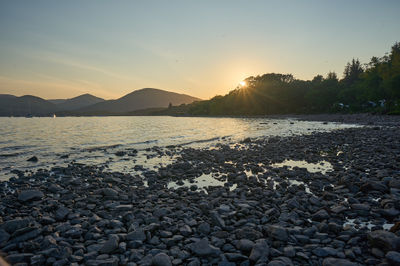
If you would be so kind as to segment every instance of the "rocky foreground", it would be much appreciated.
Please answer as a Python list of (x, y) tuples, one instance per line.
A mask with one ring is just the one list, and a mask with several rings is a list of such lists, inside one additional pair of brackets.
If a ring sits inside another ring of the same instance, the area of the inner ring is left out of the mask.
[[(284, 138), (277, 137), (254, 140), (247, 139), (238, 145), (221, 145), (216, 149), (199, 149), (172, 147), (158, 151), (160, 156), (180, 153), (177, 161), (157, 171), (146, 171), (134, 176), (117, 173), (108, 173), (95, 167), (73, 164), (66, 168), (54, 168), (50, 171), (39, 171), (33, 174), (20, 173), (19, 177), (0, 184), (0, 247), (3, 256), (9, 263), (19, 265), (252, 265), (400, 265), (400, 122), (391, 124)], [(326, 174), (309, 172), (303, 168), (271, 167), (285, 159), (329, 162), (334, 169)], [(201, 174), (219, 173), (218, 180), (227, 182), (222, 186), (202, 189), (194, 183), (190, 186), (168, 189), (167, 184), (172, 181), (182, 185), (182, 180), (193, 180)]]

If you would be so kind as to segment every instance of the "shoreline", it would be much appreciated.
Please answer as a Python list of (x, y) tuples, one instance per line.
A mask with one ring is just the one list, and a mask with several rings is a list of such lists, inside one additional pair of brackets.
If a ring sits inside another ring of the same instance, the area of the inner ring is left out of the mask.
[[(360, 124), (373, 126), (296, 136), (250, 139), (235, 145), (219, 145), (218, 149), (183, 148), (177, 161), (165, 167), (142, 173), (149, 187), (146, 187), (141, 176), (106, 172), (96, 167), (72, 164), (65, 168), (58, 167), (0, 183), (0, 249), (11, 263), (27, 263), (33, 265), (133, 265), (199, 265), (203, 264), (228, 265), (300, 265), (308, 263), (314, 265), (348, 265), (395, 264), (400, 247), (400, 170), (398, 155), (400, 148), (400, 137), (398, 133), (400, 121), (397, 117), (361, 115), (317, 115), (305, 117), (301, 115), (294, 118), (301, 120), (343, 122), (356, 121)], [(313, 163), (329, 162), (333, 170), (325, 173), (310, 172), (303, 168), (275, 167), (271, 165), (289, 160)], [(202, 189), (193, 181), (201, 175), (212, 173), (225, 185)], [(169, 183), (182, 184), (184, 180), (189, 180), (190, 186), (167, 189)], [(172, 147), (170, 153), (176, 152)]]

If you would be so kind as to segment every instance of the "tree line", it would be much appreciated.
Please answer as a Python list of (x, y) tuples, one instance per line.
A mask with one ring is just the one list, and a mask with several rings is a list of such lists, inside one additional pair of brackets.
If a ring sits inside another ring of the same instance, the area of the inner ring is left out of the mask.
[(358, 59), (354, 59), (345, 66), (343, 76), (340, 80), (335, 72), (330, 72), (326, 76), (318, 75), (311, 80), (304, 80), (296, 79), (290, 74), (280, 74), (272, 73), (256, 76), (252, 76), (245, 79), (246, 86), (239, 86), (224, 96), (216, 96), (209, 100), (196, 102), (189, 105), (169, 108), (169, 113), (183, 113), (191, 115), (256, 115), (306, 113), (355, 112), (375, 112), (393, 114), (400, 114), (400, 43), (395, 43), (392, 47), (390, 52), (382, 57), (372, 57), (369, 63), (362, 65)]

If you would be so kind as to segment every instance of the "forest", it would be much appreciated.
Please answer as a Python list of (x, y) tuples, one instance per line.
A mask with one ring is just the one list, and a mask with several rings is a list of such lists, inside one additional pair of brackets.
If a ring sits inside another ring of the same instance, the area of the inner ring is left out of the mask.
[(363, 64), (357, 59), (352, 59), (345, 67), (341, 79), (335, 72), (330, 72), (326, 76), (318, 75), (311, 80), (302, 80), (294, 78), (292, 74), (280, 74), (272, 73), (249, 77), (244, 80), (244, 86), (239, 86), (224, 96), (215, 96), (209, 100), (195, 102), (189, 105), (171, 106), (167, 110), (157, 113), (172, 114), (203, 115), (217, 116), (222, 115), (253, 115), (286, 114), (329, 113), (341, 112), (345, 113), (368, 112), (387, 114), (400, 114), (400, 42), (396, 42), (392, 47), (390, 52), (381, 57), (372, 57), (369, 63)]

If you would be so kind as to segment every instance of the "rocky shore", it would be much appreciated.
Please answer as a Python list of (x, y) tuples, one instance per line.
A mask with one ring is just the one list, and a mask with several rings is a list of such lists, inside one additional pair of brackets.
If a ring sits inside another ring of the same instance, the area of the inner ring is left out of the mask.
[[(111, 173), (97, 167), (77, 164), (29, 173), (19, 172), (19, 177), (0, 183), (0, 249), (3, 257), (12, 265), (241, 265), (400, 265), (400, 120), (385, 122), (369, 126), (302, 136), (247, 139), (240, 143), (218, 146), (212, 149), (197, 149), (171, 146), (158, 151), (160, 156), (177, 156), (177, 161), (156, 170), (139, 171), (144, 166), (136, 166), (138, 175)], [(332, 167), (325, 172), (311, 171), (297, 167), (279, 167), (273, 166), (286, 160), (303, 161)], [(214, 176), (223, 186), (202, 187), (195, 181), (201, 176)]]

